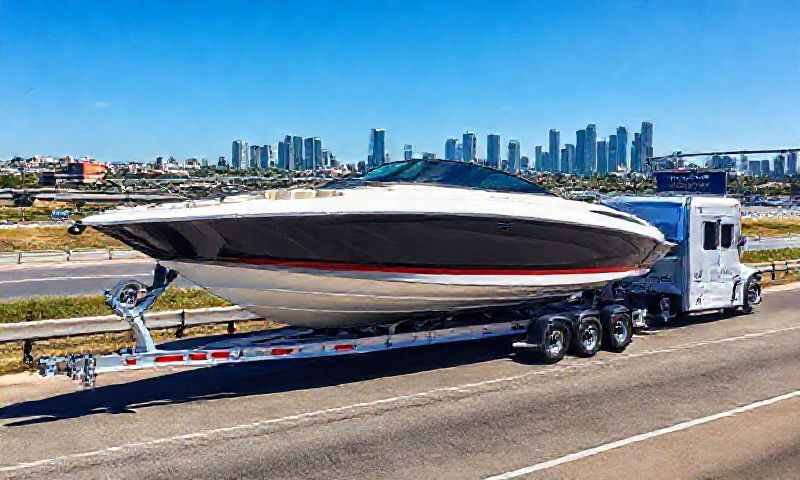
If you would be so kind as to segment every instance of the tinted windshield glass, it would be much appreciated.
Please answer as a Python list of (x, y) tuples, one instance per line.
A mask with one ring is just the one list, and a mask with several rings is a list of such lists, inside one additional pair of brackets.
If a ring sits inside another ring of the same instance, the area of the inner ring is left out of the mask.
[(433, 160), (411, 160), (413, 161), (391, 163), (382, 166), (368, 173), (362, 180), (369, 182), (425, 183), (490, 190), (513, 192), (547, 194), (546, 190), (532, 183), (518, 177), (496, 170), (478, 165), (461, 162)]
[(659, 229), (668, 241), (679, 243), (684, 240), (685, 236), (684, 210), (683, 205), (674, 203), (656, 202), (626, 202), (621, 199), (615, 199), (604, 203), (608, 206), (636, 216), (646, 221)]

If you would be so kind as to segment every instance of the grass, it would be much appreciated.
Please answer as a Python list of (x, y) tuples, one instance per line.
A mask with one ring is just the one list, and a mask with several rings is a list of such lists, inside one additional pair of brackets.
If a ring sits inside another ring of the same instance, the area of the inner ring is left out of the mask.
[[(10, 323), (51, 319), (85, 317), (90, 316), (109, 315), (113, 313), (110, 308), (105, 305), (103, 296), (99, 295), (70, 297), (62, 296), (45, 296), (0, 302), (0, 323)], [(228, 302), (202, 289), (186, 289), (170, 288), (157, 301), (151, 311), (190, 309), (229, 306)]]
[(744, 218), (742, 224), (743, 235), (750, 237), (779, 237), (786, 236), (790, 234), (796, 234), (800, 235), (800, 218)]
[(65, 250), (79, 248), (119, 248), (126, 247), (123, 243), (89, 227), (80, 235), (71, 235), (67, 233), (67, 225), (54, 227), (9, 228), (0, 229), (0, 251), (29, 250)]
[(749, 251), (742, 252), (741, 261), (744, 263), (761, 263), (773, 261), (778, 261), (800, 259), (800, 248), (786, 248), (784, 249)]

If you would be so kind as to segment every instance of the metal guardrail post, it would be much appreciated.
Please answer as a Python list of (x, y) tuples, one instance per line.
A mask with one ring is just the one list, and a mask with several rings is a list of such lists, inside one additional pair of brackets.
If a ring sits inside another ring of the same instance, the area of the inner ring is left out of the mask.
[(771, 263), (771, 278), (774, 282), (776, 279), (776, 272), (775, 263), (773, 260)]
[(28, 365), (32, 364), (34, 361), (32, 354), (33, 340), (29, 339), (24, 341), (23, 346), (23, 356), (22, 360), (23, 364)]
[(175, 334), (176, 338), (181, 338), (185, 335), (186, 321), (186, 312), (185, 310), (181, 310), (180, 315), (180, 324), (177, 328)]

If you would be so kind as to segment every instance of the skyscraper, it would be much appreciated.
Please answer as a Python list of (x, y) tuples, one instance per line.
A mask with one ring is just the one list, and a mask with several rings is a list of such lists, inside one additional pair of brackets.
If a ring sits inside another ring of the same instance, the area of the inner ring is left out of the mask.
[(786, 156), (782, 154), (777, 156), (773, 160), (773, 176), (777, 178), (783, 178), (786, 174), (786, 167), (785, 169), (786, 161)]
[(616, 161), (617, 167), (622, 169), (623, 171), (628, 169), (627, 158), (627, 141), (628, 133), (626, 127), (621, 126), (617, 128), (616, 139), (616, 145), (617, 157)]
[(261, 169), (267, 169), (271, 167), (272, 157), (273, 159), (273, 154), (272, 145), (263, 145), (260, 150), (260, 154), (259, 163)]
[(373, 128), (370, 133), (369, 152), (369, 158), (371, 158), (371, 164), (367, 165), (367, 169), (371, 169), (383, 164), (385, 160), (386, 148), (385, 149), (386, 129), (377, 129)]
[(553, 129), (549, 129), (549, 151), (550, 165), (548, 165), (549, 170), (554, 172), (560, 170), (560, 131)]
[(321, 139), (318, 137), (313, 137), (312, 146), (312, 163), (311, 168), (316, 169), (320, 169), (323, 167), (322, 146)]
[(408, 161), (413, 159), (413, 146), (410, 144), (405, 144), (404, 147), (404, 161)]
[(608, 172), (616, 172), (618, 169), (618, 157), (617, 142), (618, 140), (616, 134), (609, 135), (607, 147), (608, 153)]
[(444, 155), (445, 160), (453, 160), (453, 161), (457, 160), (457, 154), (458, 140), (455, 138), (448, 138), (445, 143), (445, 157)]
[(304, 151), (303, 170), (312, 170), (314, 167), (314, 139), (310, 137), (304, 138)]
[(278, 149), (278, 168), (286, 170), (295, 170), (295, 165), (294, 146), (293, 137), (287, 134), (282, 142), (279, 142)]
[(508, 144), (508, 171), (517, 174), (520, 170), (520, 158), (521, 154), (520, 147), (520, 141), (511, 139)]
[(544, 171), (543, 157), (542, 150), (542, 145), (536, 145), (534, 150), (535, 150), (534, 166), (535, 170), (540, 172)]
[(232, 142), (232, 150), (231, 165), (233, 169), (238, 170), (247, 167), (248, 159), (248, 147), (247, 142), (239, 139)]
[(251, 145), (250, 150), (248, 169), (258, 169), (259, 165), (259, 161), (261, 154), (261, 147), (258, 145)]
[(584, 151), (584, 175), (590, 175), (597, 170), (597, 154), (596, 147), (597, 137), (595, 124), (589, 124), (586, 128), (586, 137)]
[(522, 156), (520, 160), (520, 170), (524, 172), (527, 172), (530, 168), (529, 157), (527, 156)]
[(789, 176), (797, 176), (798, 174), (797, 166), (798, 152), (794, 151), (788, 152), (787, 159), (787, 163), (786, 174)]
[(562, 150), (562, 157), (561, 161), (562, 165), (562, 171), (568, 173), (573, 172), (575, 169), (574, 163), (575, 164), (576, 153), (575, 145), (571, 144), (565, 144)]
[(300, 136), (292, 136), (292, 151), (291, 149), (293, 161), (290, 164), (290, 170), (300, 170), (304, 169), (303, 152), (303, 138)]
[(586, 130), (578, 130), (576, 133), (576, 145), (575, 160), (572, 170), (574, 174), (580, 175), (584, 175), (586, 170), (586, 163), (585, 165), (586, 157), (585, 153), (586, 147)]
[(599, 175), (603, 176), (608, 174), (609, 170), (609, 166), (608, 145), (606, 140), (601, 140), (596, 142), (596, 153), (597, 157), (596, 164), (597, 166), (596, 171)]
[(638, 132), (634, 132), (634, 138), (631, 149), (631, 171), (636, 172), (643, 172), (642, 163), (642, 158), (641, 151), (642, 153), (641, 134)]
[(477, 143), (476, 136), (474, 132), (467, 131), (463, 134), (462, 138), (463, 152), (463, 161), (468, 162), (475, 162), (477, 157), (476, 155), (477, 147)]
[[(500, 135), (496, 134), (489, 134), (487, 137), (487, 153), (486, 162), (487, 166), (495, 168), (499, 168), (501, 163), (500, 146)], [(510, 149), (510, 143), (509, 146)]]
[(641, 141), (640, 160), (644, 169), (647, 169), (649, 164), (649, 159), (654, 156), (653, 143), (653, 123), (644, 121), (646, 122), (642, 122), (641, 133)]

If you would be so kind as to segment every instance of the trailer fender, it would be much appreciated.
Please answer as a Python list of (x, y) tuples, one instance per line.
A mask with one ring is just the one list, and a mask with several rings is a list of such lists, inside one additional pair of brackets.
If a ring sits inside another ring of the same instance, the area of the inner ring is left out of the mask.
[(574, 320), (565, 315), (556, 313), (544, 315), (529, 323), (527, 335), (527, 343), (534, 355), (546, 363), (555, 363), (562, 359), (571, 344), (574, 333)]

